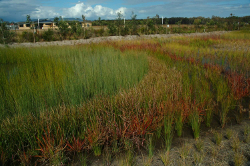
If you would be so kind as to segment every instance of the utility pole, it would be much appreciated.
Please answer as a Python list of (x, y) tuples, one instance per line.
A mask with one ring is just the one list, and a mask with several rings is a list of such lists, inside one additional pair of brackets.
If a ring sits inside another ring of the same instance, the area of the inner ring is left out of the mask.
[(82, 18), (84, 26), (84, 39), (85, 37), (85, 23), (86, 19), (84, 15), (82, 15)]
[(162, 17), (162, 28), (163, 26), (163, 15)]

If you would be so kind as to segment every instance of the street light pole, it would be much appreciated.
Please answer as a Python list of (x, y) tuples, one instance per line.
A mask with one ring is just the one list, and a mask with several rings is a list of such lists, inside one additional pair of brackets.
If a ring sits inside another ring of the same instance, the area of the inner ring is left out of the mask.
[(162, 17), (162, 28), (163, 26), (163, 15)]

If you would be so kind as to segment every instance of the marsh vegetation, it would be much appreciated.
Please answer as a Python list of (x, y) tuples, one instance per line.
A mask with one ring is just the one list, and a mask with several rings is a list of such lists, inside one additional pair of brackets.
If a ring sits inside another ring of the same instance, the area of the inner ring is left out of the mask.
[[(172, 147), (172, 142), (179, 137), (185, 137), (186, 132), (182, 129), (190, 129), (192, 136), (196, 142), (197, 153), (192, 156), (192, 161), (198, 164), (203, 162), (205, 151), (210, 148), (203, 145), (200, 133), (204, 130), (211, 129), (218, 124), (224, 129), (233, 124), (240, 123), (248, 118), (249, 105), (250, 83), (249, 73), (250, 69), (250, 31), (240, 31), (217, 35), (207, 35), (190, 37), (178, 36), (165, 39), (145, 39), (133, 41), (109, 41), (97, 44), (81, 45), (62, 47), (58, 46), (34, 48), (0, 48), (0, 118), (0, 152), (2, 164), (48, 164), (53, 165), (68, 164), (80, 161), (82, 165), (88, 165), (93, 157), (103, 156), (103, 165), (110, 165), (116, 156), (121, 153), (126, 157), (120, 163), (134, 165), (133, 156), (143, 150), (148, 152), (148, 157), (144, 158), (143, 163), (150, 165), (158, 145), (164, 148), (164, 153), (160, 154), (162, 162), (171, 164), (169, 157)], [(249, 130), (247, 127), (244, 131), (244, 141), (240, 142), (236, 138), (232, 138), (232, 133), (228, 129), (225, 136), (232, 141), (231, 148), (235, 153), (232, 158), (235, 165), (239, 165), (249, 157), (245, 155), (249, 150)], [(189, 145), (184, 144), (178, 153), (181, 158), (180, 163), (188, 165), (191, 150)], [(215, 132), (213, 138), (216, 146), (220, 147), (223, 143), (223, 134)], [(216, 151), (211, 150), (209, 155), (213, 156)]]

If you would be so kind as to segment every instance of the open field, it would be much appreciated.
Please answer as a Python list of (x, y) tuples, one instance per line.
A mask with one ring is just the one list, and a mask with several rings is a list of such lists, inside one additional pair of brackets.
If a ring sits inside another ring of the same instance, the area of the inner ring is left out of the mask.
[(250, 161), (250, 129), (249, 125), (250, 89), (250, 31), (238, 31), (227, 33), (206, 33), (197, 35), (176, 35), (164, 37), (151, 37), (146, 38), (132, 37), (128, 40), (100, 40), (96, 43), (86, 44), (76, 42), (67, 46), (47, 46), (36, 44), (29, 45), (38, 47), (26, 48), (19, 44), (0, 48), (0, 124), (0, 160), (2, 165), (47, 165), (194, 165), (247, 165)]

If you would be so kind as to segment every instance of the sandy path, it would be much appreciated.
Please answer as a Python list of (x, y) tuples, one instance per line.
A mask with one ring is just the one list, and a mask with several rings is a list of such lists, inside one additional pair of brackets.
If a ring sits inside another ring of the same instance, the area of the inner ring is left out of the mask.
[[(27, 43), (16, 43), (8, 44), (7, 46), (12, 48), (21, 47), (32, 47), (49, 46), (53, 46), (60, 45), (58, 46), (73, 45), (84, 44), (97, 43), (107, 41), (111, 41), (134, 40), (142, 39), (159, 38), (167, 38), (175, 36), (197, 36), (212, 35), (216, 35), (226, 33), (226, 31), (219, 31), (215, 32), (205, 33), (200, 33), (182, 34), (163, 34), (147, 35), (143, 35), (139, 36), (135, 35), (121, 36), (116, 36), (98, 37), (88, 39), (70, 40), (57, 41), (45, 42)], [(0, 44), (0, 47), (6, 47), (6, 45)]]

